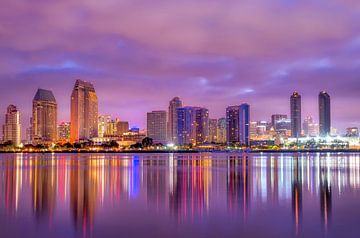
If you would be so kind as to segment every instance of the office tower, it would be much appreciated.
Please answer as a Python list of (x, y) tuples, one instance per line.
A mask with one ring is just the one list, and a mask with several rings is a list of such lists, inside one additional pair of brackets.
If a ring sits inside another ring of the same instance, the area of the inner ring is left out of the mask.
[(117, 135), (119, 136), (123, 136), (124, 134), (129, 132), (129, 122), (125, 121), (118, 121), (117, 124)]
[(280, 121), (285, 120), (283, 119), (287, 119), (287, 115), (283, 114), (275, 114), (271, 116), (271, 124), (275, 131), (279, 130), (278, 129), (277, 126), (277, 122)]
[(98, 136), (98, 101), (97, 96), (95, 90), (93, 86), (90, 82), (86, 82), (81, 80), (76, 80), (72, 93), (71, 98), (71, 141), (73, 142), (81, 140), (87, 140)]
[(177, 108), (181, 108), (182, 106), (182, 101), (178, 98), (180, 97), (176, 97), (172, 99), (169, 104), (168, 113), (167, 131), (168, 141), (172, 143), (177, 143), (176, 139), (177, 137), (177, 122), (178, 118), (176, 112)]
[(226, 116), (227, 138), (227, 143), (231, 144), (232, 143), (239, 143), (243, 145), (247, 145), (247, 147), (250, 143), (249, 139), (250, 137), (250, 106), (247, 104), (242, 104), (239, 106), (231, 106), (227, 107), (226, 112)]
[(21, 130), (20, 117), (20, 113), (14, 105), (10, 105), (7, 107), (7, 111), (5, 115), (5, 123), (3, 126), (3, 141), (6, 142), (11, 142), (14, 146), (19, 146), (21, 142)]
[(301, 117), (301, 95), (297, 92), (295, 91), (291, 96), (290, 100), (291, 122), (291, 132), (292, 137), (297, 138), (301, 136), (301, 122), (302, 124)]
[(243, 145), (250, 146), (250, 108), (249, 104), (242, 104), (240, 105), (240, 109), (239, 118), (240, 116), (239, 123), (239, 131), (240, 135), (239, 136), (240, 144)]
[(195, 120), (196, 134), (195, 136), (196, 140), (195, 144), (201, 144), (207, 142), (208, 142), (209, 136), (209, 113), (208, 109), (204, 108), (196, 108), (198, 107), (194, 108), (196, 116)]
[(321, 91), (319, 95), (319, 132), (321, 137), (329, 136), (331, 131), (331, 113), (330, 98), (329, 94), (325, 91)]
[(304, 120), (303, 124), (303, 128), (304, 134), (305, 136), (309, 136), (309, 131), (310, 125), (314, 123), (313, 120), (314, 119), (310, 116), (307, 116)]
[(102, 138), (106, 135), (107, 135), (110, 130), (109, 128), (112, 120), (110, 115), (102, 115), (98, 116), (98, 137)]
[(359, 128), (357, 127), (349, 127), (351, 128), (347, 128), (346, 131), (346, 136), (349, 137), (359, 137)]
[(240, 121), (239, 123), (240, 116), (239, 118), (240, 110), (239, 106), (228, 106), (226, 110), (226, 115), (227, 139), (227, 143), (238, 143), (240, 142), (239, 135), (240, 135), (239, 131), (240, 127), (239, 129)]
[(166, 144), (167, 140), (166, 132), (167, 130), (167, 115), (166, 111), (153, 111), (147, 113), (147, 136), (153, 139), (153, 142), (156, 143)]
[(217, 143), (226, 143), (226, 118), (220, 118), (218, 119), (217, 132)]
[(217, 142), (217, 132), (218, 120), (216, 119), (209, 119), (209, 142)]
[(199, 107), (184, 107), (182, 108), (178, 108), (176, 113), (178, 117), (177, 126), (177, 138), (178, 144), (182, 145), (187, 144), (200, 144), (208, 141), (209, 133), (209, 117), (208, 119), (209, 114), (208, 109)]
[(60, 141), (67, 142), (70, 140), (70, 129), (71, 127), (70, 122), (62, 122), (58, 127), (58, 138)]
[(33, 143), (44, 143), (55, 142), (57, 138), (57, 103), (52, 91), (47, 90), (43, 89), (38, 89), (38, 90), (33, 100), (32, 123), (32, 139)]

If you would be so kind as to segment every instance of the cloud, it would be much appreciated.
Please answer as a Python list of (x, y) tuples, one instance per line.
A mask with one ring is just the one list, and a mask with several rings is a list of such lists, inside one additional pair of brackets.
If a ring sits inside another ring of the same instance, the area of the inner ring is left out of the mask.
[[(224, 108), (228, 105), (246, 101), (252, 104), (253, 119), (267, 119), (273, 111), (288, 111), (288, 97), (293, 90), (298, 90), (307, 98), (314, 100), (305, 111), (316, 116), (316, 94), (325, 88), (332, 92), (333, 99), (345, 103), (346, 99), (359, 100), (358, 90), (360, 49), (359, 45), (360, 7), (358, 1), (322, 0), (317, 1), (251, 0), (196, 1), (190, 0), (107, 0), (103, 1), (89, 0), (70, 1), (26, 0), (3, 0), (0, 12), (0, 72), (2, 112), (9, 102), (20, 105), (25, 118), (29, 118), (31, 101), (37, 87), (52, 87), (59, 102), (59, 120), (69, 120), (68, 100), (75, 78), (82, 78), (94, 82), (100, 101), (100, 112), (127, 118), (134, 124), (145, 126), (145, 114), (147, 110), (165, 109), (169, 99), (176, 95), (181, 97), (188, 105), (202, 105), (208, 107), (214, 117), (224, 116)], [(353, 122), (355, 112), (346, 112), (350, 119), (341, 116), (342, 128), (347, 121)]]

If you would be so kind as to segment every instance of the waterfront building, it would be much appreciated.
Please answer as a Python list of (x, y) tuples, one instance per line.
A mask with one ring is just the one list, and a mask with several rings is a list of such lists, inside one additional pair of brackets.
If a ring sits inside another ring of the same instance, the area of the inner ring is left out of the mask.
[(227, 143), (231, 144), (232, 143), (239, 143), (245, 145), (249, 145), (250, 131), (250, 106), (247, 104), (243, 104), (239, 106), (231, 106), (227, 107), (226, 111)]
[(290, 100), (290, 105), (291, 125), (291, 136), (295, 138), (297, 138), (301, 136), (301, 122), (302, 124), (301, 115), (301, 95), (297, 92), (296, 91), (291, 95)]
[(98, 137), (102, 138), (105, 137), (105, 136), (109, 130), (110, 125), (112, 120), (110, 115), (102, 115), (98, 116)]
[(70, 139), (70, 131), (71, 125), (70, 127), (70, 122), (62, 122), (58, 127), (58, 140), (62, 141), (63, 142), (68, 142)]
[(38, 89), (36, 94), (33, 100), (32, 120), (32, 130), (31, 128), (32, 136), (32, 142), (36, 144), (39, 143), (46, 143), (55, 142), (57, 138), (57, 103), (52, 91), (43, 89)]
[(5, 122), (3, 126), (3, 141), (6, 142), (10, 142), (15, 146), (19, 146), (21, 142), (21, 128), (20, 117), (20, 113), (14, 105), (10, 105), (7, 107), (7, 111), (5, 115)]
[(177, 126), (177, 138), (178, 144), (183, 145), (188, 144), (192, 144), (194, 145), (203, 143), (208, 142), (209, 132), (209, 117), (208, 119), (209, 114), (208, 109), (199, 107), (184, 107), (182, 108), (178, 108), (176, 113), (178, 117)]
[(129, 132), (129, 122), (125, 121), (118, 121), (117, 123), (117, 127), (116, 131), (118, 136), (120, 136), (124, 135), (124, 134)]
[(81, 80), (76, 80), (72, 93), (71, 98), (71, 141), (73, 142), (83, 140), (88, 140), (94, 137), (98, 137), (98, 99), (95, 90), (93, 86), (90, 82), (86, 82)]
[(320, 136), (322, 137), (329, 136), (331, 132), (331, 111), (330, 98), (329, 94), (325, 91), (321, 91), (319, 95), (319, 121), (319, 126)]
[(167, 112), (165, 111), (153, 111), (147, 113), (147, 136), (153, 139), (153, 142), (156, 143), (166, 144), (167, 140), (167, 133), (166, 135), (167, 127)]
[(168, 115), (167, 126), (167, 130), (168, 142), (173, 143), (177, 143), (176, 138), (177, 140), (177, 126), (178, 118), (176, 112), (177, 114), (177, 108), (181, 108), (182, 106), (182, 102), (179, 97), (175, 97), (169, 102)]
[(216, 119), (209, 119), (209, 142), (217, 142), (217, 134), (218, 120)]
[(222, 144), (226, 143), (226, 118), (220, 118), (218, 119), (217, 128), (217, 143), (221, 143)]

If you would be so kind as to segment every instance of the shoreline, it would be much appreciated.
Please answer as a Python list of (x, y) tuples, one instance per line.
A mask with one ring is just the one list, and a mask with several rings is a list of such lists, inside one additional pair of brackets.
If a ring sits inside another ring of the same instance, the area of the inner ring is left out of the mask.
[(114, 154), (164, 154), (172, 153), (176, 154), (207, 153), (238, 153), (251, 154), (262, 153), (266, 154), (281, 153), (286, 153), (290, 154), (299, 153), (360, 153), (360, 149), (338, 149), (330, 150), (332, 149), (317, 150), (319, 149), (307, 150), (303, 149), (299, 150), (292, 150), (286, 149), (288, 150), (127, 150), (119, 151), (101, 150), (97, 151), (85, 150), (55, 151), (0, 151), (0, 154), (10, 154), (14, 153), (37, 154), (41, 153), (44, 154), (58, 153), (60, 154), (64, 153), (73, 154), (99, 154), (103, 153)]

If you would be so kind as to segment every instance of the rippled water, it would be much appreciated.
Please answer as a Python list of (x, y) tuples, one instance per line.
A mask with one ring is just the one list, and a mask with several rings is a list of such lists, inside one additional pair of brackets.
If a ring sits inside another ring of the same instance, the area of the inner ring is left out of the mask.
[(360, 237), (360, 154), (251, 154), (247, 156), (239, 154), (206, 153), (198, 154), (0, 154), (0, 237), (251, 237)]

